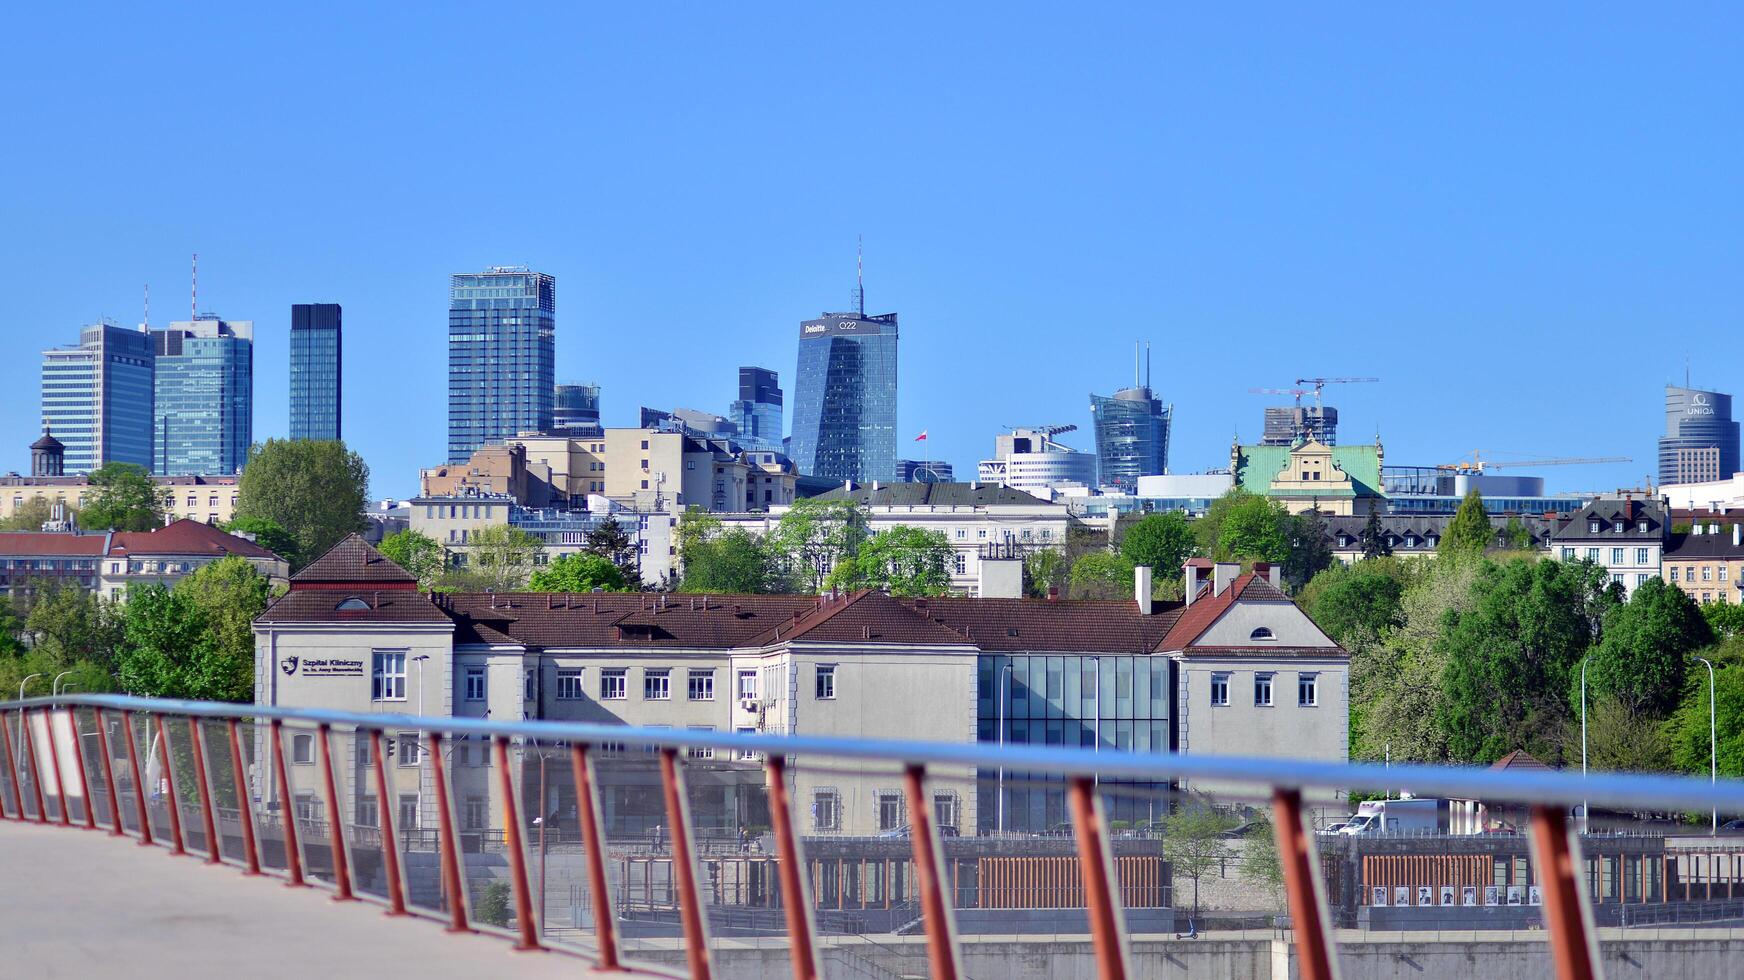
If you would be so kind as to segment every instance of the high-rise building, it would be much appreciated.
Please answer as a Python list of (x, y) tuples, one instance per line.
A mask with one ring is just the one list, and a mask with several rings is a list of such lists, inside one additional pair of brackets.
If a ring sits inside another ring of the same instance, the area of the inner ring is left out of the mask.
[(783, 401), (776, 371), (760, 367), (742, 366), (739, 370), (739, 397), (731, 404), (728, 415), (738, 429), (737, 441), (746, 448), (759, 451), (782, 452)]
[(221, 475), (237, 473), (246, 463), (252, 440), (252, 321), (229, 321), (207, 314), (196, 320), (172, 322), (167, 329), (151, 331), (155, 361), (153, 422), (153, 472), (160, 475)]
[(554, 383), (555, 278), (523, 266), (493, 267), (482, 273), (452, 275), (449, 317), (449, 409), (448, 462), (464, 463), (479, 447), (527, 432), (548, 432), (553, 420)]
[(1055, 436), (1077, 430), (1075, 425), (1014, 428), (1010, 433), (997, 436), (995, 458), (979, 462), (978, 477), (983, 482), (996, 483), (1044, 497), (1048, 492), (1069, 489), (1087, 490), (1096, 487), (1096, 457), (1092, 454), (1078, 451), (1058, 441)]
[(1136, 493), (1138, 477), (1166, 473), (1172, 408), (1165, 407), (1147, 385), (1118, 390), (1112, 397), (1090, 394), (1093, 418), (1100, 485), (1114, 487), (1130, 494)]
[(1302, 406), (1265, 407), (1263, 433), (1259, 444), (1270, 446), (1291, 446), (1312, 439), (1326, 446), (1335, 446), (1338, 417), (1337, 409), (1329, 406)]
[(1740, 425), (1731, 416), (1732, 398), (1729, 394), (1668, 385), (1666, 389), (1665, 433), (1658, 441), (1659, 479), (1661, 485), (1712, 482), (1729, 478), (1740, 469)]
[(876, 480), (892, 480), (896, 474), (896, 445), (898, 318), (895, 313), (867, 317), (861, 307), (857, 312), (829, 313), (801, 323), (790, 456), (802, 475), (867, 483)]
[(576, 438), (596, 438), (603, 433), (600, 418), (600, 385), (563, 383), (555, 385), (553, 408), (552, 432)]
[(341, 440), (342, 376), (342, 310), (339, 304), (295, 304), (292, 308), (290, 344), (290, 439)]
[(109, 462), (123, 462), (150, 468), (152, 462), (154, 356), (151, 340), (148, 334), (105, 323), (82, 328), (79, 346), (43, 351), (41, 402), (42, 422), (64, 447), (64, 470), (67, 475), (87, 473)]

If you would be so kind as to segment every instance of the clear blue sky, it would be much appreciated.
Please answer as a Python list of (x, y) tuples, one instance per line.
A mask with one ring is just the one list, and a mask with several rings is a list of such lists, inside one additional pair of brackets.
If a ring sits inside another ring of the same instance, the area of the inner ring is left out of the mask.
[(902, 314), (900, 446), (927, 428), (933, 453), (970, 474), (1003, 424), (1079, 423), (1075, 444), (1089, 448), (1087, 395), (1129, 382), (1133, 340), (1154, 343), (1154, 385), (1177, 409), (1172, 467), (1182, 473), (1226, 464), (1231, 434), (1256, 438), (1265, 398), (1246, 391), (1316, 374), (1381, 376), (1383, 383), (1335, 391), (1346, 443), (1381, 432), (1390, 463), (1444, 463), (1470, 450), (1634, 457), (1632, 465), (1543, 470), (1554, 488), (1616, 488), (1652, 471), (1664, 381), (1683, 377), (1744, 395), (1738, 347), (1744, 250), (1744, 24), (1737, 8), (1261, 7), (1210, 17), (1211, 7), (692, 4), (688, 5), (304, 5), (266, 15), (249, 6), (29, 5), (10, 11), (0, 73), (9, 97), (0, 161), (0, 326), (7, 343), (0, 384), (13, 394), (0, 426), (0, 468), (24, 468), (37, 424), (39, 353), (102, 315), (137, 324), (142, 284), (151, 284), (155, 324), (187, 314), (188, 254), (200, 253), (200, 307), (257, 324), (255, 437), (285, 434), (289, 305), (338, 301), (346, 308), (346, 435), (372, 466), (376, 494), (412, 493), (418, 468), (444, 459), (447, 275), (518, 262), (558, 276), (558, 375), (601, 383), (607, 424), (634, 424), (637, 405), (726, 410), (740, 363), (773, 366), (791, 392), (799, 320), (848, 303), (856, 234), (865, 234), (869, 311)]

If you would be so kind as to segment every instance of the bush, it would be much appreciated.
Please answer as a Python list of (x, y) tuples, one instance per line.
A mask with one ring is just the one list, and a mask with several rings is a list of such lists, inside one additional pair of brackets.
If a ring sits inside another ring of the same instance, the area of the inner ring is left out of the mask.
[(510, 890), (507, 883), (500, 881), (493, 881), (483, 889), (474, 912), (475, 918), (482, 923), (501, 928), (508, 927), (510, 920)]

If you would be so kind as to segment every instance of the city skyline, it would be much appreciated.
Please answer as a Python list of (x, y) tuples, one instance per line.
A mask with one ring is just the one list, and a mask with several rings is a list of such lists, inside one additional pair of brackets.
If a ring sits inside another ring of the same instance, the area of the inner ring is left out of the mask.
[[(10, 296), (6, 335), (26, 353), (0, 361), (0, 383), (34, 393), (42, 351), (104, 315), (134, 325), (150, 282), (153, 325), (188, 316), (188, 254), (200, 251), (199, 305), (257, 322), (256, 436), (288, 435), (288, 306), (319, 296), (347, 308), (346, 440), (370, 462), (378, 495), (410, 494), (418, 468), (444, 456), (446, 275), (503, 261), (526, 262), (566, 284), (556, 374), (600, 383), (606, 424), (632, 424), (640, 404), (725, 409), (738, 364), (792, 370), (794, 319), (843, 306), (853, 285), (854, 237), (863, 232), (872, 305), (904, 315), (898, 443), (927, 429), (931, 454), (967, 473), (1009, 426), (1078, 423), (1071, 446), (1091, 449), (1085, 395), (1120, 379), (1133, 339), (1153, 340), (1155, 390), (1175, 408), (1170, 465), (1184, 472), (1222, 465), (1232, 435), (1255, 442), (1268, 399), (1246, 393), (1308, 375), (1373, 375), (1384, 381), (1337, 392), (1342, 442), (1382, 439), (1398, 464), (1450, 463), (1476, 448), (1525, 455), (1632, 456), (1632, 463), (1544, 470), (1551, 489), (1608, 490), (1653, 474), (1665, 381), (1678, 382), (1738, 393), (1744, 370), (1696, 350), (1744, 316), (1744, 301), (1730, 289), (1744, 208), (1734, 186), (1740, 138), (1714, 123), (1734, 113), (1739, 65), (1724, 42), (1734, 11), (1665, 24), (1579, 23), (1518, 9), (1490, 19), (1447, 10), (1317, 16), (1287, 9), (1237, 32), (1197, 12), (1112, 11), (1061, 25), (952, 11), (926, 23), (900, 8), (869, 19), (818, 10), (789, 21), (704, 12), (677, 28), (650, 13), (618, 10), (601, 22), (555, 11), (538, 38), (439, 11), (424, 12), (388, 45), (367, 25), (287, 23), (272, 31), (227, 30), (232, 81), (217, 91), (159, 68), (186, 25), (122, 7), (75, 32), (63, 11), (27, 9), (17, 28), (43, 40), (0, 69), (22, 92), (52, 85), (60, 108), (26, 105), (19, 125), (42, 135), (37, 152), (0, 162), (12, 186), (0, 274)], [(495, 158), (433, 153), (457, 116), (489, 113), (555, 133), (551, 151)], [(800, 85), (771, 68), (821, 34), (904, 70)], [(1508, 366), (1642, 334), (1670, 339), (1528, 385)], [(20, 410), (0, 423), (1, 469), (24, 469), (41, 420)], [(430, 51), (486, 44), (519, 53), (505, 75), (427, 58)], [(86, 153), (90, 133), (144, 149), (120, 176)], [(855, 143), (918, 150), (819, 155), (842, 140), (841, 107), (857, 106)], [(639, 75), (655, 37), (673, 68), (603, 101), (614, 80)], [(278, 69), (308, 50), (332, 51), (335, 69), (315, 75)], [(539, 195), (537, 209), (481, 204), (490, 189), (510, 186)], [(213, 153), (167, 154), (165, 138), (192, 126)], [(290, 131), (327, 133), (286, 160), (266, 152)], [(988, 155), (988, 144), (1027, 132), (1028, 153)]]

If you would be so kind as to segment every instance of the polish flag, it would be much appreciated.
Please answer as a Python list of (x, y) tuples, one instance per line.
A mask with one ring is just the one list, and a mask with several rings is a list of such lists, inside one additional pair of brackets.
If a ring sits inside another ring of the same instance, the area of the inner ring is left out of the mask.
[(926, 441), (928, 437), (928, 434), (926, 430), (923, 430), (915, 439), (914, 441)]

